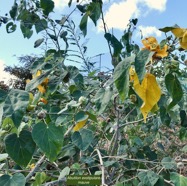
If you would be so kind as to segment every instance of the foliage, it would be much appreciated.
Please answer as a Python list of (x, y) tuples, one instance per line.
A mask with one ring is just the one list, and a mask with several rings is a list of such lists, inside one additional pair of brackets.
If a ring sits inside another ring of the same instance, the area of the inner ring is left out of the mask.
[[(102, 72), (98, 73), (92, 69), (94, 65), (89, 63), (89, 58), (85, 58), (86, 45), (80, 45), (80, 39), (75, 32), (76, 26), (70, 18), (72, 13), (57, 20), (53, 20), (50, 16), (54, 9), (54, 4), (52, 0), (28, 1), (18, 1), (13, 5), (8, 18), (0, 17), (1, 24), (6, 24), (8, 34), (18, 29), (18, 21), (23, 36), (29, 39), (35, 31), (42, 37), (34, 43), (34, 47), (44, 46), (44, 54), (36, 58), (28, 66), (29, 71), (32, 75), (29, 79), (24, 90), (12, 89), (7, 91), (0, 89), (0, 118), (1, 122), (0, 133), (0, 164), (1, 170), (0, 185), (23, 185), (27, 184), (34, 185), (56, 185), (66, 181), (67, 175), (101, 175), (101, 185), (114, 185), (118, 186), (127, 185), (149, 186), (166, 185), (186, 185), (187, 179), (185, 162), (187, 149), (185, 142), (187, 135), (186, 129), (187, 125), (186, 108), (187, 102), (186, 89), (187, 91), (186, 80), (185, 53), (186, 29), (171, 27), (159, 29), (166, 33), (166, 38), (159, 43), (153, 36), (142, 40), (143, 46), (142, 50), (133, 40), (132, 36), (138, 19), (132, 19), (120, 40), (107, 30), (103, 14), (103, 5), (101, 0), (93, 0), (86, 4), (77, 3), (76, 7), (82, 14), (79, 26), (84, 35), (88, 33), (87, 22), (90, 18), (96, 25), (99, 18), (103, 20), (106, 39), (114, 68), (112, 73)], [(73, 62), (80, 59), (85, 68), (84, 74), (75, 66), (66, 64), (69, 58)], [(73, 49), (75, 44), (78, 48), (78, 53)], [(69, 5), (73, 6), (70, 0)]]

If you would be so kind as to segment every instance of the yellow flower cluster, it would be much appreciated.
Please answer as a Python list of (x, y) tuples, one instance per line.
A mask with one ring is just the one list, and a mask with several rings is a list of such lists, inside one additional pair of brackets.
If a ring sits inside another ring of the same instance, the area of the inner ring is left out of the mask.
[(161, 50), (160, 46), (157, 41), (156, 38), (152, 37), (149, 37), (144, 39), (143, 38), (142, 42), (144, 46), (143, 50), (144, 49), (147, 49), (151, 51), (155, 52), (153, 56), (153, 59), (162, 58), (166, 57), (168, 56), (168, 52), (167, 51), (168, 47), (169, 46), (165, 45), (164, 46)]

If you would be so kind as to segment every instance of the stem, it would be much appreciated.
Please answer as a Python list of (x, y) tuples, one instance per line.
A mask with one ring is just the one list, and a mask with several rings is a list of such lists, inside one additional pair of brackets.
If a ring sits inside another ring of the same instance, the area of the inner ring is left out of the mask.
[(100, 151), (97, 149), (95, 149), (97, 152), (100, 162), (102, 174), (102, 181), (101, 185), (103, 186), (107, 186), (105, 183), (105, 172), (102, 158)]
[[(123, 124), (119, 126), (119, 128), (129, 125), (138, 123), (139, 122), (144, 121), (144, 119), (140, 119), (140, 120), (129, 122)], [(149, 119), (157, 115), (155, 114), (152, 115), (147, 117), (147, 119)]]
[[(101, 18), (103, 23), (105, 35), (107, 33), (106, 24), (104, 18), (103, 9), (102, 11), (102, 6), (100, 3), (101, 14)], [(111, 47), (109, 41), (108, 43), (108, 39), (107, 41), (109, 50), (112, 60), (113, 58)]]
[(45, 159), (45, 155), (43, 155), (38, 161), (33, 169), (26, 177), (26, 182), (28, 182), (37, 170), (41, 165)]

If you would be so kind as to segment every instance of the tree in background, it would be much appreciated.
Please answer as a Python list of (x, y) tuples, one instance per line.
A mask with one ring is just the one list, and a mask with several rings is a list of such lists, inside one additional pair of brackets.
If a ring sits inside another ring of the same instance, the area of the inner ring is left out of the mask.
[(12, 66), (6, 66), (4, 69), (4, 71), (8, 72), (11, 75), (13, 75), (17, 78), (10, 80), (10, 86), (16, 89), (25, 90), (26, 82), (27, 79), (32, 79), (32, 75), (29, 69), (31, 68), (32, 63), (38, 58), (30, 55), (27, 55), (25, 56), (18, 57), (18, 59), (20, 66), (15, 66), (15, 64), (12, 68)]

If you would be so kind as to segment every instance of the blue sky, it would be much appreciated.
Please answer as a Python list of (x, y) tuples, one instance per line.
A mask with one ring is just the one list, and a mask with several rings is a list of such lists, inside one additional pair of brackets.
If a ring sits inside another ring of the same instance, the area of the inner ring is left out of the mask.
[[(127, 24), (129, 19), (138, 17), (139, 21), (138, 20), (137, 31), (135, 34), (135, 42), (141, 45), (141, 41), (139, 31), (141, 29), (143, 33), (144, 37), (149, 36), (155, 36), (159, 42), (162, 39), (163, 35), (158, 29), (167, 26), (171, 26), (177, 23), (180, 27), (187, 28), (186, 15), (186, 7), (187, 3), (186, 0), (179, 0), (181, 1), (173, 0), (104, 0), (104, 13), (106, 22), (109, 29), (116, 28), (112, 30), (116, 37), (120, 38)], [(5, 80), (10, 77), (3, 71), (3, 66), (17, 64), (17, 60), (15, 56), (19, 57), (19, 56), (23, 55), (32, 54), (41, 54), (41, 48), (33, 48), (35, 40), (41, 38), (41, 35), (34, 34), (34, 36), (29, 39), (24, 39), (21, 32), (19, 28), (12, 34), (7, 34), (4, 24), (0, 28), (0, 80)], [(102, 58), (102, 66), (105, 66), (111, 68), (111, 62), (109, 57), (107, 44), (103, 36), (104, 35), (101, 22), (98, 22), (98, 26), (96, 28), (91, 21), (89, 21), (88, 30), (88, 36), (84, 39), (89, 39), (88, 44), (88, 49), (87, 56), (90, 57), (102, 53), (106, 53)], [(55, 4), (55, 13), (51, 14), (52, 17), (56, 17), (60, 18), (63, 14), (67, 14), (77, 5), (73, 3), (71, 10), (66, 6), (69, 0), (54, 0)], [(14, 1), (14, 0), (5, 1), (1, 0), (0, 3), (0, 15), (3, 16), (8, 13)], [(80, 23), (80, 11), (75, 11), (71, 17), (75, 22)], [(76, 2), (75, 0), (72, 2)]]

